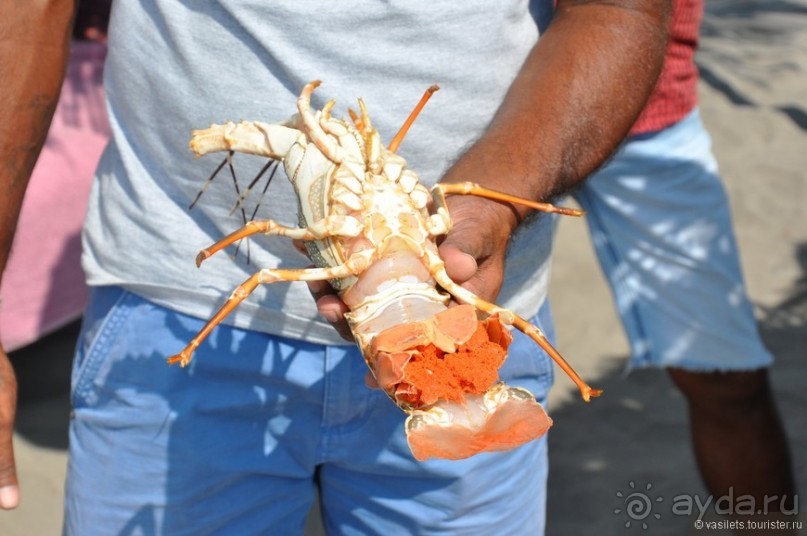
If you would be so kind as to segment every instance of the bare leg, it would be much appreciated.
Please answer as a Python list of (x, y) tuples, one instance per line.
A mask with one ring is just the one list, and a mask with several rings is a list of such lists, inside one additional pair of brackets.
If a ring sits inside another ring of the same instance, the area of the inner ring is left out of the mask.
[(757, 504), (762, 504), (763, 496), (777, 496), (778, 500), (770, 503), (770, 508), (780, 508), (782, 496), (787, 496), (786, 509), (792, 510), (795, 492), (790, 455), (786, 437), (769, 384), (767, 369), (748, 371), (718, 372), (695, 372), (672, 368), (667, 372), (688, 400), (693, 447), (700, 472), (709, 491), (715, 497), (727, 495), (731, 486), (734, 497), (746, 495), (754, 496)]

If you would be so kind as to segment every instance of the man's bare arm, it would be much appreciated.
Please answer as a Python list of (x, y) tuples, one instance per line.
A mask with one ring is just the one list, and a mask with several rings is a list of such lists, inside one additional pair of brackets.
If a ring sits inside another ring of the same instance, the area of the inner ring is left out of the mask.
[[(472, 181), (519, 196), (535, 200), (548, 200), (576, 185), (596, 169), (618, 146), (640, 113), (654, 86), (662, 65), (667, 38), (667, 18), (670, 7), (668, 0), (560, 0), (552, 23), (528, 57), (488, 130), (456, 163), (445, 176), (444, 181)], [(451, 276), (484, 298), (493, 300), (501, 287), (505, 246), (512, 231), (529, 210), (520, 206), (510, 206), (467, 196), (454, 196), (448, 199), (455, 226), (440, 248)]]
[[(2, 0), (0, 27), (0, 64), (3, 70), (3, 90), (0, 94), (0, 276), (5, 268), (25, 190), (45, 139), (55, 109), (64, 75), (69, 45), (70, 28), (75, 6), (74, 0), (27, 0), (23, 2)], [(13, 428), (16, 405), (16, 381), (6, 354), (0, 343), (0, 508), (12, 508), (18, 505), (19, 495), (12, 443)]]

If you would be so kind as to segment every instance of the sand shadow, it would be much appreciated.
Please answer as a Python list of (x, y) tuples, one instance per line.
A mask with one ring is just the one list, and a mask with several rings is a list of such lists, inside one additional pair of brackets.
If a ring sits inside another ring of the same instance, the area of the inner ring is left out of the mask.
[[(750, 72), (741, 52), (728, 52), (727, 47), (734, 43), (743, 44), (747, 50), (760, 51), (771, 48), (798, 46), (797, 36), (801, 31), (807, 12), (807, 4), (791, 0), (762, 1), (756, 0), (716, 0), (706, 4), (700, 35), (700, 48), (696, 60), (701, 80), (736, 106), (759, 108), (761, 104), (748, 95), (730, 79), (734, 73), (746, 78), (753, 86), (766, 87), (771, 83), (773, 73), (777, 70), (800, 70), (800, 65), (787, 57), (759, 64)], [(800, 105), (793, 103), (776, 105), (769, 108), (785, 116), (800, 130), (807, 131), (807, 111)], [(783, 19), (788, 20), (789, 24), (780, 24)]]

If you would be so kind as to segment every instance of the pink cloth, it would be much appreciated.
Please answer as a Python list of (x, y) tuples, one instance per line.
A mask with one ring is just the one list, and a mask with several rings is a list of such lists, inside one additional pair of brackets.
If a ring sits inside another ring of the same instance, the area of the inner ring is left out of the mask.
[(87, 290), (80, 264), (80, 231), (87, 207), (88, 194), (97, 162), (110, 134), (102, 85), (102, 73), (106, 45), (92, 42), (73, 42), (66, 78), (48, 137), (33, 174), (24, 202), (8, 265), (0, 289), (0, 331), (5, 349), (10, 351), (28, 344), (79, 317), (87, 297)]

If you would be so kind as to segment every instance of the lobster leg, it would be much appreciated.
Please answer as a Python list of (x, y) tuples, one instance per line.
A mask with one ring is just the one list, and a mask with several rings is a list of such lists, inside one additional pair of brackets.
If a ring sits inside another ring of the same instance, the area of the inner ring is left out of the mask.
[(428, 228), (430, 235), (435, 237), (446, 234), (451, 230), (452, 225), (452, 221), (449, 214), (446, 202), (445, 194), (441, 188), (436, 186), (431, 189), (433, 204), (433, 213), (429, 218)]
[(376, 130), (373, 127), (370, 117), (363, 99), (359, 98), (358, 101), (360, 112), (360, 118), (357, 122), (354, 116), (354, 122), (356, 125), (357, 129), (361, 132), (362, 136), (366, 137), (374, 132)]
[(243, 121), (237, 124), (230, 122), (222, 125), (214, 124), (207, 128), (193, 131), (189, 147), (197, 157), (214, 152), (225, 151), (232, 151), (263, 156), (278, 160), (285, 158), (292, 146), (297, 142), (305, 143), (305, 136), (300, 130), (280, 125), (263, 123), (258, 121)]
[(419, 114), (434, 92), (439, 91), (439, 86), (435, 85), (431, 85), (426, 91), (405, 122), (390, 142), (388, 148), (389, 152), (396, 152), (403, 139)]
[(431, 274), (439, 285), (441, 286), (460, 302), (470, 304), (488, 314), (498, 314), (499, 320), (506, 325), (512, 325), (536, 342), (553, 359), (578, 387), (584, 400), (588, 402), (591, 397), (596, 397), (602, 395), (602, 390), (591, 388), (577, 373), (546, 338), (539, 328), (513, 312), (482, 299), (470, 291), (457, 284), (450, 278), (445, 270), (443, 261), (435, 251), (425, 249), (425, 260)]
[(584, 215), (586, 211), (564, 207), (559, 207), (548, 203), (538, 202), (514, 196), (486, 188), (471, 182), (462, 182), (460, 183), (437, 183), (432, 190), (435, 200), (442, 196), (442, 206), (445, 206), (444, 196), (448, 194), (473, 195), (494, 200), (520, 204), (540, 211), (580, 217)]
[(361, 232), (363, 227), (359, 221), (353, 217), (344, 215), (332, 215), (316, 222), (305, 228), (294, 228), (282, 225), (272, 220), (249, 221), (245, 226), (223, 238), (207, 248), (200, 251), (196, 258), (196, 263), (199, 267), (203, 261), (222, 249), (242, 239), (255, 234), (262, 233), (268, 235), (277, 235), (306, 241), (317, 240), (333, 236), (350, 237), (358, 236)]
[(344, 264), (333, 267), (325, 268), (293, 269), (263, 269), (257, 272), (236, 288), (224, 304), (180, 353), (169, 358), (167, 363), (172, 364), (178, 363), (184, 367), (191, 361), (193, 352), (226, 317), (261, 284), (273, 283), (279, 281), (321, 281), (342, 278), (357, 274), (365, 270), (373, 260), (374, 252), (368, 249), (353, 254)]
[(437, 236), (446, 234), (450, 231), (452, 224), (446, 202), (446, 194), (474, 195), (495, 200), (522, 204), (537, 210), (575, 216), (583, 216), (585, 211), (557, 206), (546, 203), (536, 202), (521, 198), (482, 187), (474, 183), (465, 182), (463, 183), (438, 183), (431, 190), (433, 202), (433, 212), (430, 216), (428, 228), (431, 236)]
[(310, 139), (322, 153), (326, 157), (334, 163), (339, 164), (343, 162), (345, 158), (345, 152), (343, 148), (324, 131), (317, 118), (311, 110), (310, 103), (310, 99), (313, 92), (322, 82), (318, 80), (306, 85), (299, 96), (297, 103), (299, 113), (306, 131)]

